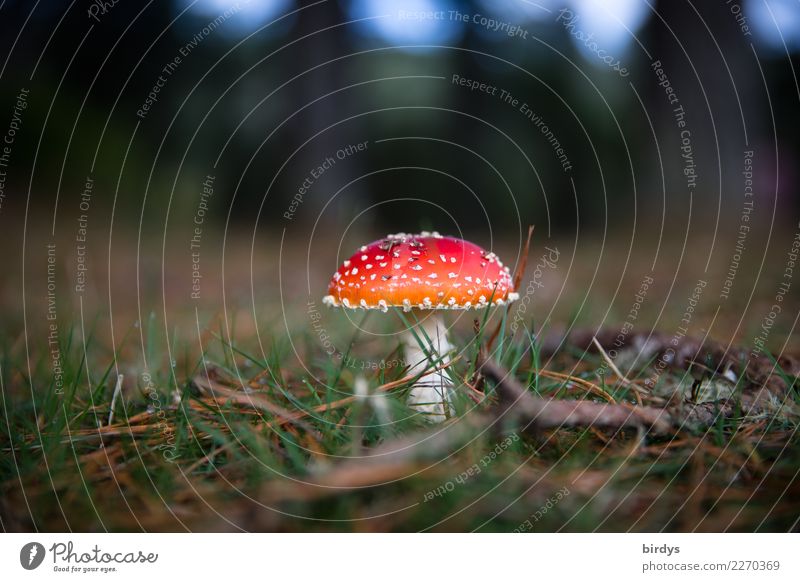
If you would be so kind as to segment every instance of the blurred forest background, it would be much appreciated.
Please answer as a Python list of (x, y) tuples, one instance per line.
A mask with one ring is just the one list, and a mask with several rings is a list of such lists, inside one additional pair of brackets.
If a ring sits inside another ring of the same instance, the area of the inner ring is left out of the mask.
[[(27, 188), (32, 187), (30, 214), (52, 215), (55, 193), (80, 191), (91, 168), (103, 207), (110, 205), (119, 181), (117, 214), (163, 217), (167, 194), (174, 192), (172, 213), (193, 212), (199, 183), (210, 172), (218, 177), (212, 217), (250, 222), (274, 176), (281, 167), (261, 219), (267, 225), (280, 223), (284, 208), (312, 166), (347, 143), (417, 134), (474, 148), (489, 158), (515, 194), (513, 201), (498, 176), (464, 149), (411, 140), (385, 143), (338, 166), (306, 201), (296, 220), (313, 220), (334, 191), (368, 171), (396, 166), (427, 166), (435, 155), (438, 170), (454, 173), (484, 201), (494, 220), (519, 212), (527, 217), (545, 215), (545, 192), (553, 225), (575, 227), (578, 204), (582, 226), (596, 226), (632, 211), (634, 197), (658, 219), (665, 189), (671, 218), (687, 210), (678, 139), (668, 105), (649, 64), (660, 59), (687, 113), (701, 182), (696, 202), (702, 211), (713, 212), (739, 192), (744, 131), (751, 146), (775, 158), (775, 140), (783, 159), (776, 177), (777, 160), (760, 158), (754, 170), (766, 198), (777, 189), (784, 218), (796, 213), (798, 128), (796, 52), (800, 46), (800, 15), (795, 1), (742, 0), (739, 8), (751, 34), (745, 36), (730, 2), (557, 2), (422, 0), (406, 2), (381, 0), (299, 3), (289, 0), (184, 0), (137, 3), (123, 0), (91, 17), (92, 2), (31, 2), (5, 0), (0, 11), (0, 42), (4, 56), (0, 105), (8, 118), (21, 87), (30, 90), (30, 104), (17, 143), (0, 218), (6, 225), (25, 210)], [(350, 216), (352, 202), (361, 208), (399, 196), (419, 196), (443, 206), (464, 227), (484, 228), (486, 220), (464, 186), (439, 174), (391, 171), (371, 175), (350, 186), (327, 214)], [(508, 90), (540, 114), (569, 155), (578, 201), (547, 140), (512, 106), (503, 106), (498, 97), (452, 86), (453, 73)], [(608, 68), (556, 18), (564, 6), (580, 17), (575, 28), (589, 34), (631, 73), (626, 79)], [(528, 38), (449, 18), (451, 10), (521, 26)], [(136, 115), (167, 64), (182, 57), (144, 120)], [(385, 231), (402, 225), (390, 204), (383, 204), (375, 213)], [(397, 14), (402, 11), (443, 12), (444, 19), (404, 19)], [(203, 29), (223, 15), (214, 30), (204, 36)]]
[[(798, 214), (798, 115), (797, 52), (800, 48), (800, 10), (792, 0), (720, 2), (413, 0), (324, 0), (306, 3), (289, 0), (205, 0), (32, 2), (5, 0), (0, 5), (0, 45), (5, 56), (0, 73), (0, 120), (13, 120), (21, 90), (27, 95), (5, 175), (0, 222), (14, 250), (22, 248), (22, 226), (27, 223), (26, 253), (8, 271), (16, 282), (23, 262), (43, 255), (47, 240), (66, 239), (58, 254), (70, 287), (77, 276), (75, 239), (82, 214), (88, 218), (88, 281), (102, 298), (106, 268), (116, 272), (116, 283), (128, 290), (135, 269), (141, 290), (161, 288), (182, 307), (188, 293), (171, 294), (170, 278), (181, 270), (180, 287), (187, 290), (194, 265), (189, 242), (201, 212), (204, 278), (217, 276), (215, 263), (224, 246), (237, 258), (247, 258), (251, 245), (277, 260), (277, 246), (326, 261), (321, 269), (310, 268), (308, 288), (317, 296), (342, 255), (385, 232), (437, 229), (509, 251), (507, 262), (515, 263), (527, 224), (537, 224), (538, 245), (561, 238), (592, 272), (599, 263), (597, 241), (618, 241), (621, 251), (612, 261), (619, 267), (630, 249), (647, 249), (647, 262), (686, 254), (725, 273), (736, 243), (743, 201), (745, 152), (753, 149), (752, 182), (757, 199), (739, 279), (755, 282), (763, 257), (780, 264), (789, 238), (770, 237), (777, 230), (794, 231)], [(666, 90), (667, 84), (685, 113), (696, 186), (687, 187), (685, 144)], [(351, 145), (365, 142), (367, 147), (334, 163), (304, 189), (316, 167)], [(20, 305), (22, 289), (16, 284), (2, 286), (4, 305)], [(454, 75), (495, 88), (492, 94), (453, 82)], [(255, 258), (241, 265), (242, 276), (271, 260)], [(612, 291), (623, 274), (603, 267)], [(43, 259), (29, 268), (28, 277), (44, 277)], [(664, 263), (657, 270), (672, 274), (681, 265)], [(744, 303), (753, 286), (737, 284)], [(602, 55), (624, 67), (624, 75), (601, 59)], [(88, 214), (80, 205), (90, 183)], [(696, 275), (675, 275), (692, 287)], [(208, 176), (213, 176), (211, 192), (202, 192)]]

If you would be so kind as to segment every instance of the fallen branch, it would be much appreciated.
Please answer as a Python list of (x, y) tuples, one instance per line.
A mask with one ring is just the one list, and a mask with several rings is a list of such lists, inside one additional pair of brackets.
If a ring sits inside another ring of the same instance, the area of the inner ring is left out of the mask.
[(602, 427), (618, 429), (624, 427), (647, 428), (655, 432), (668, 432), (672, 426), (668, 415), (662, 410), (644, 407), (597, 403), (589, 401), (566, 401), (535, 398), (522, 388), (520, 383), (494, 362), (482, 356), (480, 372), (495, 383), (499, 404), (494, 415), (476, 413), (447, 422), (433, 429), (420, 430), (401, 438), (393, 439), (369, 450), (368, 456), (319, 467), (302, 484), (273, 481), (265, 484), (261, 493), (262, 502), (274, 503), (290, 499), (310, 500), (349, 492), (362, 488), (377, 487), (425, 472), (436, 471), (439, 463), (462, 448), (494, 424), (498, 430), (500, 417), (510, 418), (525, 431), (568, 426)]
[(645, 428), (657, 433), (669, 433), (672, 427), (672, 419), (665, 410), (649, 407), (599, 403), (588, 401), (560, 400), (537, 398), (531, 395), (515, 378), (493, 361), (489, 359), (483, 359), (480, 363), (480, 369), (483, 375), (495, 382), (500, 407), (497, 415), (506, 415), (524, 425), (524, 429), (536, 431), (544, 429), (571, 426), (599, 427), (616, 429), (627, 428)]

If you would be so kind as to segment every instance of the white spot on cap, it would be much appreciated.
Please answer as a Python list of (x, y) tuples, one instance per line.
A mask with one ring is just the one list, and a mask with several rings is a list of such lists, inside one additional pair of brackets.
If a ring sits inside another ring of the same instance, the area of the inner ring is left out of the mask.
[(358, 273), (358, 269), (357, 267), (353, 267), (352, 271), (352, 275), (353, 273), (354, 275)]
[(439, 276), (435, 273), (430, 273), (428, 276), (428, 278), (435, 279)]
[(449, 272), (451, 273), (448, 273), (448, 278), (452, 279), (457, 278), (457, 274), (453, 272)]
[(367, 264), (366, 265), (366, 269), (368, 269), (368, 270), (373, 268), (373, 265), (369, 263)]
[(365, 254), (361, 256), (361, 260), (364, 261), (368, 259), (368, 255)]

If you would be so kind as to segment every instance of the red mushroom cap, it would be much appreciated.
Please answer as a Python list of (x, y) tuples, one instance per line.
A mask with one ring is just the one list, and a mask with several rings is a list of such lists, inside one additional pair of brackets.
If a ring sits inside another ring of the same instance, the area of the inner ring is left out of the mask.
[(491, 304), (502, 305), (518, 299), (510, 273), (495, 254), (467, 241), (452, 237), (443, 237), (437, 233), (424, 232), (420, 234), (395, 234), (361, 247), (354, 255), (344, 262), (334, 274), (323, 302), (329, 305), (356, 308), (386, 310), (390, 307), (429, 309), (458, 309), (481, 308)]

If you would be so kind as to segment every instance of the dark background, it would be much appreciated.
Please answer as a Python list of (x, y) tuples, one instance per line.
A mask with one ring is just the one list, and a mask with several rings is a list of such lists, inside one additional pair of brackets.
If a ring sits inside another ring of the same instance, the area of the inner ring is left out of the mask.
[[(709, 228), (728, 212), (739, 215), (743, 150), (754, 149), (760, 220), (780, 225), (797, 216), (798, 89), (797, 76), (800, 18), (797, 2), (742, 0), (741, 9), (751, 34), (744, 35), (728, 2), (666, 2), (601, 2), (613, 16), (589, 2), (531, 2), (384, 1), (296, 3), (291, 0), (252, 0), (202, 39), (168, 79), (145, 120), (136, 116), (163, 68), (193, 37), (235, 3), (214, 0), (137, 2), (122, 0), (101, 10), (95, 3), (5, 0), (0, 7), (0, 52), (3, 56), (0, 126), (9, 120), (20, 88), (30, 89), (29, 105), (14, 145), (0, 225), (18, 226), (24, 216), (52, 223), (56, 197), (61, 199), (57, 223), (78, 213), (76, 201), (88, 174), (95, 179), (92, 215), (101, 212), (119, 228), (152, 221), (159, 229), (191, 221), (206, 174), (217, 176), (209, 220), (239, 223), (246, 232), (286, 228), (290, 235), (306, 237), (315, 221), (340, 233), (353, 221), (366, 221), (365, 229), (376, 232), (425, 228), (506, 232), (518, 239), (521, 226), (534, 223), (550, 232), (599, 231), (622, 224), (685, 224), (691, 211), (694, 228)], [(659, 59), (688, 115), (699, 182), (691, 201), (681, 169), (680, 138), (664, 94), (649, 64)], [(506, 89), (541, 115), (567, 153), (573, 170), (564, 173), (548, 141), (519, 111), (495, 98), (451, 84), (453, 73)], [(398, 20), (397, 11), (405, 9), (457, 10), (517, 24), (528, 32), (526, 39), (489, 31), (473, 22)], [(341, 147), (369, 139), (368, 150), (337, 164), (312, 186), (291, 222), (282, 216), (310, 169)], [(577, 45), (556, 17), (564, 5), (580, 17), (575, 27), (595, 34), (599, 43), (631, 72), (624, 79)], [(435, 45), (439, 48), (411, 48), (406, 45)]]

